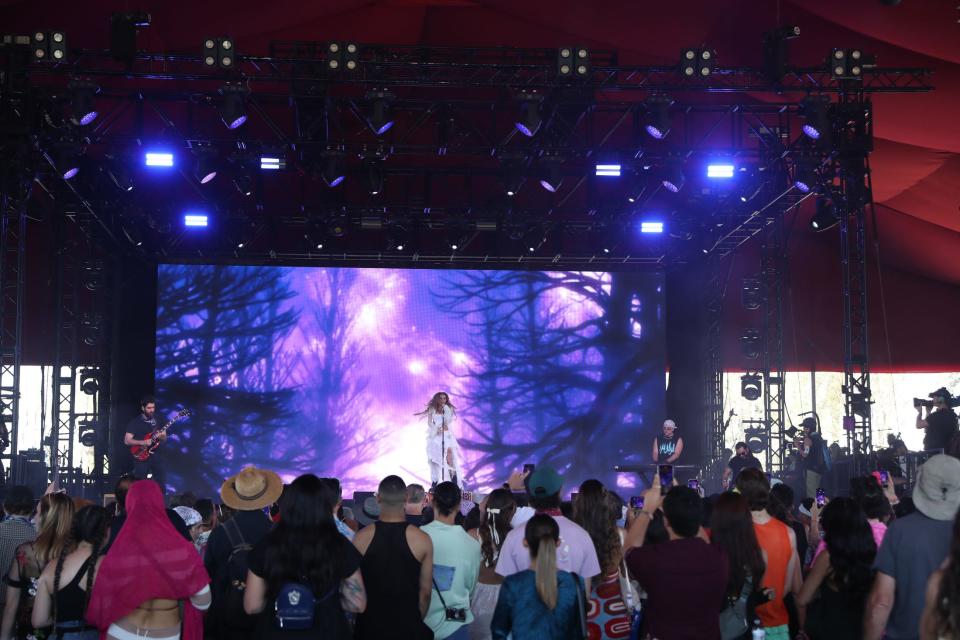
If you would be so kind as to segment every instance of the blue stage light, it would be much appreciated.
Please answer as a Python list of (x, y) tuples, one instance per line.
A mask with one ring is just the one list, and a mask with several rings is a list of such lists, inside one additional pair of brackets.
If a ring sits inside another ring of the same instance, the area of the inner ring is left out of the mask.
[(174, 163), (174, 158), (172, 153), (166, 152), (145, 152), (145, 162), (146, 166), (161, 167), (172, 167)]
[(208, 227), (208, 216), (205, 214), (190, 213), (184, 215), (184, 226), (189, 227)]
[(596, 164), (596, 176), (600, 176), (621, 177), (621, 165), (617, 164)]
[(707, 168), (707, 178), (733, 178), (735, 169), (734, 165), (728, 164), (710, 164)]
[(664, 229), (663, 222), (657, 221), (642, 221), (641, 224), (641, 233), (662, 233)]

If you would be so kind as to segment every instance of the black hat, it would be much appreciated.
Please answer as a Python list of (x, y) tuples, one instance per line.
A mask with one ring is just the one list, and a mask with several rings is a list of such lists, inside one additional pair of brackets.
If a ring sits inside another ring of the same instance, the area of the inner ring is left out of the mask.
[(928, 395), (930, 398), (939, 397), (943, 397), (944, 401), (949, 402), (953, 397), (951, 393), (944, 387), (942, 387)]

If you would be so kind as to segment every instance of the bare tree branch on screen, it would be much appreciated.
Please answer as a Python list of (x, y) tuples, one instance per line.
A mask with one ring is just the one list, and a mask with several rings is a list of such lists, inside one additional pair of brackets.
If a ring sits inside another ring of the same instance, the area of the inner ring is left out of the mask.
[(158, 303), (157, 364), (157, 391), (161, 401), (193, 408), (194, 414), (182, 431), (174, 431), (166, 448), (177, 451), (166, 456), (171, 480), (193, 490), (215, 490), (226, 476), (235, 472), (240, 464), (272, 465), (272, 442), (290, 414), (291, 391), (278, 386), (278, 381), (289, 377), (289, 363), (276, 361), (275, 344), (282, 342), (296, 322), (299, 312), (286, 304), (293, 296), (280, 269), (265, 267), (164, 266), (160, 272), (159, 292), (172, 292), (169, 297), (161, 293)]
[(639, 460), (643, 450), (639, 440), (645, 391), (655, 390), (657, 375), (662, 386), (662, 347), (644, 339), (643, 327), (656, 327), (658, 311), (643, 289), (644, 280), (631, 273), (464, 271), (446, 275), (443, 288), (435, 293), (440, 307), (464, 318), (472, 334), (477, 363), (466, 375), (471, 392), (462, 415), (471, 432), (461, 438), (465, 448), (481, 454), (467, 474), (480, 480), (501, 479), (511, 469), (531, 460), (551, 464), (573, 479), (600, 477), (612, 481), (612, 464)]

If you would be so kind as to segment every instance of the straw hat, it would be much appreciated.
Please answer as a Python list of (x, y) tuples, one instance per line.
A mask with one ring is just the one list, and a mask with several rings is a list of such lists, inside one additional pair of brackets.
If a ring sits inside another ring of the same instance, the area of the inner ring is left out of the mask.
[(241, 472), (225, 481), (221, 487), (220, 494), (224, 503), (231, 508), (242, 511), (252, 511), (264, 508), (276, 502), (283, 490), (283, 482), (277, 474), (271, 471), (257, 468), (251, 465), (244, 468)]

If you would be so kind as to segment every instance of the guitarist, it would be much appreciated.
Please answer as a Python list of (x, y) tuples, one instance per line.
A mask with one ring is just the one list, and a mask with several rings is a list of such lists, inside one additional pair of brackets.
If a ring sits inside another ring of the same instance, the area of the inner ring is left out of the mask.
[[(141, 413), (128, 423), (124, 439), (124, 444), (129, 447), (138, 445), (143, 446), (148, 446), (152, 444), (151, 438), (144, 438), (147, 434), (157, 429), (156, 408), (156, 400), (151, 396), (143, 396), (140, 405)], [(162, 446), (146, 460), (142, 461), (133, 458), (132, 470), (134, 475), (140, 478), (150, 477), (160, 485), (161, 489), (165, 492), (165, 472), (162, 457)], [(162, 443), (167, 439), (167, 433), (161, 433), (157, 439)]]

